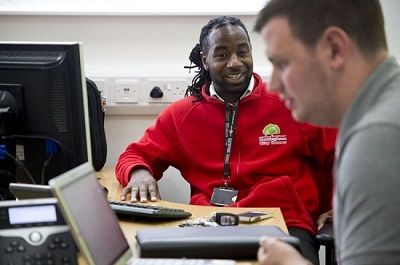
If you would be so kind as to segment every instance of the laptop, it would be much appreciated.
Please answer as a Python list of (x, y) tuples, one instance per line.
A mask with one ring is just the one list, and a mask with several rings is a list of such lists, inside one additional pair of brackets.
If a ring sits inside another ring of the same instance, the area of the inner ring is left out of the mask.
[(48, 198), (54, 197), (51, 190), (51, 187), (47, 185), (43, 185), (24, 183), (10, 183), (9, 185), (9, 189), (12, 194), (19, 200), (24, 199)]
[(236, 262), (232, 260), (194, 259), (153, 259), (135, 258), (121, 229), (116, 215), (110, 207), (107, 199), (97, 180), (95, 173), (89, 163), (85, 163), (54, 178), (49, 181), (53, 194), (57, 197), (59, 206), (63, 214), (66, 221), (70, 225), (71, 232), (80, 251), (89, 265), (113, 265), (150, 264), (154, 261), (164, 265), (175, 264), (189, 264), (232, 265)]
[[(170, 220), (187, 218), (191, 216), (191, 213), (179, 208), (170, 208), (152, 205), (148, 204), (132, 203), (126, 203), (118, 201), (109, 201), (110, 206), (119, 217), (124, 218), (145, 218), (151, 220), (156, 220), (160, 221), (169, 219)], [(25, 183), (10, 183), (9, 188), (10, 192), (19, 200), (27, 199), (46, 198), (54, 197), (50, 186), (46, 185), (31, 184)], [(105, 187), (101, 186), (104, 192), (108, 194), (108, 190)]]

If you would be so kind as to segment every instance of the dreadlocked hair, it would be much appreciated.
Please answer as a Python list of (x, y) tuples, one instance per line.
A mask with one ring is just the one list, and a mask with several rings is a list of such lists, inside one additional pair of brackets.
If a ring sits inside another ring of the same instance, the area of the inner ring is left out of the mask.
[(201, 30), (199, 43), (196, 44), (190, 53), (189, 58), (190, 62), (190, 66), (186, 66), (183, 68), (188, 68), (189, 72), (192, 68), (197, 68), (195, 77), (193, 78), (192, 83), (187, 89), (184, 96), (194, 96), (197, 100), (201, 100), (203, 97), (201, 93), (201, 90), (205, 83), (208, 87), (211, 83), (211, 78), (208, 71), (204, 67), (202, 61), (201, 52), (206, 55), (210, 47), (209, 44), (209, 37), (210, 33), (214, 30), (228, 25), (237, 26), (241, 27), (245, 32), (250, 44), (250, 38), (247, 30), (245, 26), (240, 19), (230, 16), (220, 16), (209, 21)]

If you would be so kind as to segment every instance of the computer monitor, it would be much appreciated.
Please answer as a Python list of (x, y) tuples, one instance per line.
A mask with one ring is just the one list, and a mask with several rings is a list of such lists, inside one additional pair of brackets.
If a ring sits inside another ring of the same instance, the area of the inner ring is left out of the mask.
[(48, 180), (64, 172), (91, 160), (86, 85), (83, 69), (81, 47), (80, 43), (34, 43), (12, 42), (0, 42), (0, 183), (9, 177), (11, 182), (22, 182), (40, 184), (47, 184)]

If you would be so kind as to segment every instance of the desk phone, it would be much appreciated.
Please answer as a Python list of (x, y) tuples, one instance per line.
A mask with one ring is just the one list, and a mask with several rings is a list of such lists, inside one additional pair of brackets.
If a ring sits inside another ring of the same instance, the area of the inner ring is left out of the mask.
[(0, 201), (0, 264), (9, 265), (32, 264), (77, 265), (77, 251), (68, 226), (65, 222), (57, 205), (57, 199), (53, 198), (48, 198), (44, 199), (37, 199), (14, 201)]

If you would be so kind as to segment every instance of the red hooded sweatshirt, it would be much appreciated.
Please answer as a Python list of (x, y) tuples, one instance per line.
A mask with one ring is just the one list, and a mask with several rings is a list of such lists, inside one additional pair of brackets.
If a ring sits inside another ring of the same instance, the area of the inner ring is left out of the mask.
[[(237, 202), (230, 206), (243, 207), (280, 207), (288, 227), (299, 228), (312, 233), (316, 232), (315, 220), (322, 211), (329, 209), (332, 193), (332, 170), (336, 130), (316, 127), (294, 121), (289, 111), (277, 96), (268, 92), (265, 84), (257, 74), (253, 74), (255, 83), (252, 93), (241, 100), (238, 108), (237, 123), (233, 138), (230, 161), (231, 179), (229, 185), (238, 190)], [(225, 104), (219, 100), (208, 95), (208, 88), (204, 87), (202, 93), (204, 99), (197, 101), (190, 96), (171, 104), (160, 114), (154, 125), (148, 128), (139, 142), (131, 143), (119, 158), (116, 168), (117, 180), (125, 187), (129, 181), (131, 171), (137, 168), (147, 168), (158, 181), (169, 166), (177, 168), (191, 187), (191, 204), (208, 205), (214, 188), (223, 186), (223, 174), (225, 146)]]

